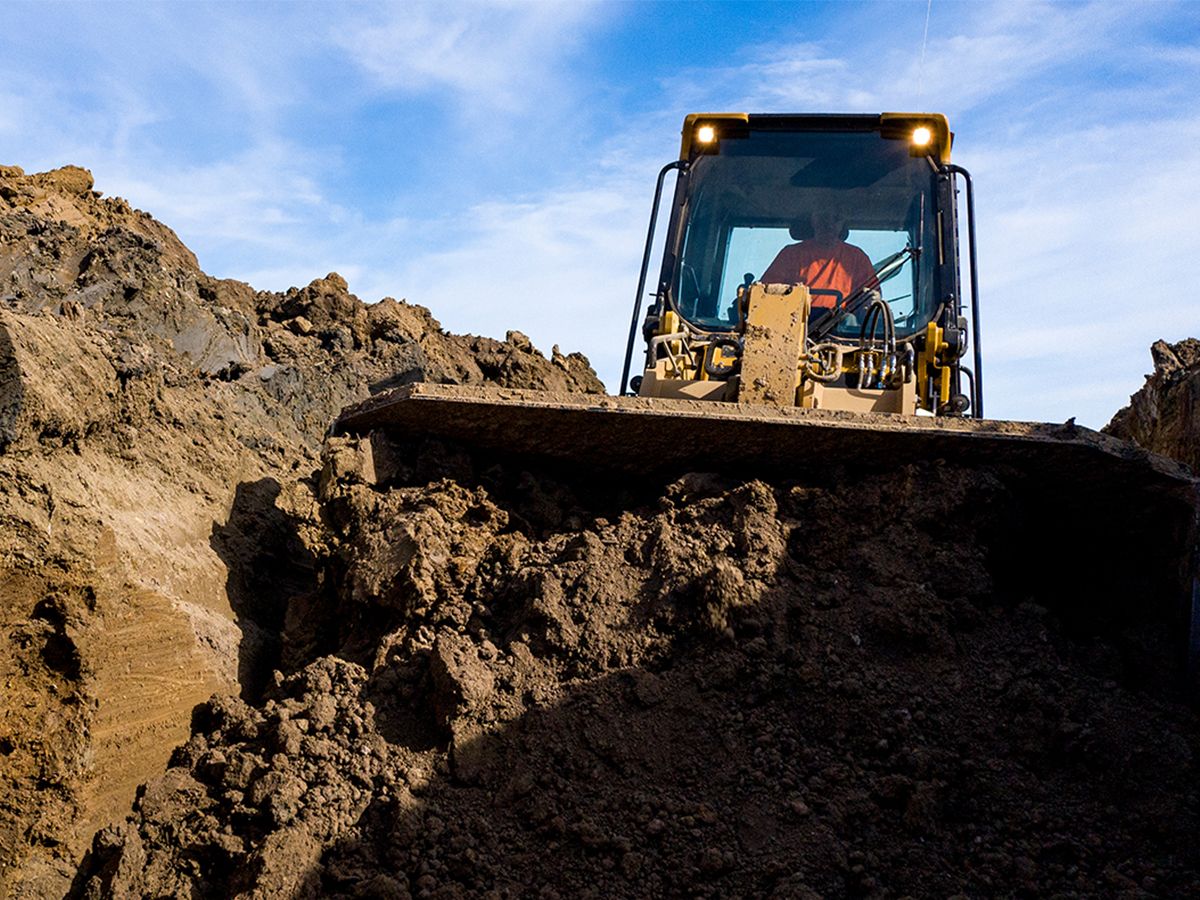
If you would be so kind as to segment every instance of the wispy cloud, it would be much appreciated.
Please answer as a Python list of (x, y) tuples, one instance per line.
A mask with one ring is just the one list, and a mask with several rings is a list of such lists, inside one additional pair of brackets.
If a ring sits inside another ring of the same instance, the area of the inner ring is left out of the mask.
[(335, 41), (380, 87), (407, 93), (446, 90), (454, 96), (453, 103), (469, 112), (528, 110), (562, 81), (564, 73), (558, 70), (563, 59), (577, 49), (585, 27), (596, 19), (597, 11), (594, 2), (470, 2), (450, 4), (420, 0), (399, 5), (378, 6), (336, 29)]
[(179, 232), (223, 258), (216, 266), (220, 275), (242, 277), (236, 270), (239, 266), (254, 268), (254, 259), (287, 257), (297, 250), (311, 260), (311, 247), (292, 249), (298, 237), (306, 245), (346, 213), (326, 196), (316, 176), (326, 163), (318, 154), (286, 141), (264, 140), (229, 157), (205, 164), (178, 164), (147, 173), (125, 156), (102, 160), (106, 170), (104, 190), (133, 198)]
[(543, 352), (560, 343), (564, 352), (583, 350), (609, 385), (616, 388), (646, 226), (653, 175), (640, 170), (590, 180), (587, 185), (554, 191), (524, 200), (480, 203), (456, 222), (434, 222), (435, 227), (458, 228), (452, 248), (412, 255), (391, 266), (376, 267), (359, 282), (359, 289), (371, 296), (402, 291), (409, 300), (428, 306), (449, 329), (502, 337), (509, 328), (526, 332)]
[(860, 8), (818, 41), (810, 38), (801, 24), (768, 40), (751, 41), (732, 55), (744, 63), (689, 70), (667, 80), (668, 93), (684, 97), (694, 107), (719, 99), (728, 108), (770, 111), (865, 111), (914, 109), (919, 105), (953, 113), (962, 113), (1019, 85), (1027, 90), (1038, 76), (1053, 69), (1070, 66), (1110, 38), (1123, 22), (1142, 16), (1140, 10), (1127, 5), (1096, 2), (1069, 5), (1044, 2), (934, 3), (928, 46), (922, 59), (921, 44), (923, 4), (882, 3)]
[[(461, 135), (441, 127), (449, 108), (471, 117), (500, 109), (550, 117), (570, 104), (571, 77), (564, 67), (598, 13), (593, 3), (462, 3), (451, 5), (423, 2), (348, 6), (200, 4), (174, 8), (115, 5), (102, 17), (88, 4), (59, 4), (53, 23), (26, 6), (20, 32), (69, 35), (70, 51), (54, 66), (41, 65), (36, 54), (1, 37), (0, 96), (0, 133), (19, 138), (20, 157), (2, 160), (37, 169), (78, 162), (94, 170), (99, 190), (125, 196), (171, 225), (215, 274), (251, 279), (261, 287), (285, 288), (337, 268), (345, 274), (375, 272), (370, 285), (383, 286), (401, 258), (430, 254), (435, 230), (452, 243), (483, 232), (462, 225), (487, 213), (456, 208), (457, 198), (436, 196), (438, 178), (453, 186), (453, 174), (484, 151), (462, 146)], [(426, 184), (402, 167), (379, 167), (389, 182), (372, 187), (402, 199), (413, 190), (433, 199), (430, 209), (395, 205), (372, 218), (348, 205), (338, 188), (364, 179), (347, 171), (344, 156), (381, 102), (424, 92), (434, 99), (413, 121), (421, 121)], [(510, 170), (533, 164), (536, 145), (523, 138), (506, 147)], [(364, 297), (403, 291), (392, 282), (378, 293), (364, 288)], [(445, 223), (429, 227), (444, 212)]]
[[(1145, 369), (1144, 348), (1159, 337), (1178, 339), (1197, 330), (1194, 261), (1200, 257), (1200, 240), (1191, 221), (1200, 205), (1200, 187), (1192, 174), (1200, 167), (1200, 117), (1181, 120), (1124, 121), (1111, 125), (1046, 134), (1044, 140), (985, 157), (976, 171), (980, 191), (1003, 185), (988, 201), (991, 210), (981, 217), (981, 277), (985, 290), (988, 358), (998, 370), (1021, 367), (1039, 372), (1046, 382), (1065, 374), (1073, 381), (1107, 383), (1119, 378), (1126, 387), (1116, 395), (1079, 411), (1081, 419), (1099, 425), (1137, 388)], [(1045, 410), (1050, 395), (1035, 391), (1003, 398), (1000, 409)]]

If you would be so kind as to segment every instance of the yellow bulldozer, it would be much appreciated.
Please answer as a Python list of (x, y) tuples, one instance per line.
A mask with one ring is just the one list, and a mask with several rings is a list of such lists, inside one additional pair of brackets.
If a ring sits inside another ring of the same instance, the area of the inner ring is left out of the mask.
[[(971, 272), (976, 272), (970, 175), (950, 162), (951, 132), (943, 115), (886, 113), (881, 115), (801, 115), (694, 114), (685, 119), (680, 159), (661, 170), (621, 384), (642, 396), (902, 414), (983, 415), (977, 293), (973, 276), (969, 321), (959, 275), (956, 196), (959, 178), (967, 185)], [(663, 181), (671, 171), (678, 172), (656, 297), (643, 326), (646, 348), (644, 371), (628, 382)], [(968, 320), (974, 328), (974, 369), (963, 366)]]
[[(1074, 596), (1068, 601), (1082, 618), (1144, 616), (1182, 631), (1195, 679), (1200, 635), (1200, 592), (1197, 588), (1198, 481), (1186, 466), (1077, 425), (985, 420), (973, 191), (968, 171), (950, 162), (952, 133), (941, 114), (791, 115), (724, 113), (686, 116), (681, 151), (658, 175), (620, 384), (616, 396), (564, 395), (487, 386), (412, 384), (379, 394), (341, 413), (333, 433), (367, 435), (379, 429), (459, 442), (498, 456), (565, 461), (574, 472), (593, 467), (644, 474), (677, 471), (792, 472), (819, 465), (893, 467), (932, 460), (1005, 469), (1026, 500), (1026, 558), (1049, 570), (1056, 594), (1068, 595), (1080, 584), (1105, 585), (1104, 595)], [(968, 279), (961, 277), (959, 193), (964, 193)], [(676, 176), (664, 235), (656, 234), (668, 178)], [(647, 291), (653, 249), (662, 253), (657, 284)], [(1125, 610), (1121, 584), (1139, 595)], [(639, 372), (633, 371), (639, 334), (644, 345)]]

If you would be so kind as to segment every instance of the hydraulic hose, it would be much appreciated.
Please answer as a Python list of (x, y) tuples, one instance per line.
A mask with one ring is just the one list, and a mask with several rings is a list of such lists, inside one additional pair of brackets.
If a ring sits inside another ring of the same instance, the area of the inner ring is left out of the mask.
[[(872, 380), (874, 375), (873, 357), (876, 352), (880, 353), (878, 382), (882, 384), (895, 367), (896, 353), (896, 338), (894, 318), (889, 305), (879, 296), (871, 301), (860, 332), (860, 359), (864, 359), (871, 364), (866, 367), (867, 380)], [(883, 333), (881, 349), (876, 347), (876, 332), (882, 324)], [(864, 368), (860, 363), (860, 379)]]
[[(806, 365), (806, 375), (816, 381), (826, 383), (834, 382), (841, 375), (843, 349), (840, 345), (830, 342), (813, 345), (807, 351), (809, 359)], [(819, 373), (813, 363), (818, 362), (825, 371)]]

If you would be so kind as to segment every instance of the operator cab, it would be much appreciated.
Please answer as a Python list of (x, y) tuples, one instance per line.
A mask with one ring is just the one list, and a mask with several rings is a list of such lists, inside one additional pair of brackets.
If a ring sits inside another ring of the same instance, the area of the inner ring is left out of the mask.
[[(964, 311), (959, 287), (955, 176), (966, 172), (948, 164), (952, 138), (946, 118), (940, 114), (885, 114), (873, 115), (788, 115), (694, 114), (685, 119), (680, 160), (664, 169), (658, 185), (670, 168), (678, 172), (655, 299), (644, 324), (649, 373), (666, 354), (675, 357), (656, 379), (656, 391), (674, 391), (666, 382), (727, 377), (711, 357), (741, 351), (752, 285), (801, 284), (809, 290), (810, 313), (801, 351), (801, 373), (831, 385), (868, 384), (849, 371), (837, 377), (804, 362), (816, 348), (835, 344), (848, 350), (833, 352), (848, 367), (871, 359), (848, 348), (883, 342), (883, 355), (916, 359), (929, 335), (949, 345), (928, 358), (938, 385), (917, 384), (915, 400), (869, 405), (871, 409), (906, 411), (911, 407), (946, 413), (982, 406), (973, 376), (958, 362), (966, 348)], [(812, 259), (820, 246), (833, 246), (855, 265), (825, 279), (814, 274), (818, 267), (829, 276), (830, 264), (823, 260), (798, 274), (791, 261)], [(890, 385), (910, 373), (883, 367), (867, 380)], [(738, 392), (687, 387), (687, 395), (732, 399)], [(969, 398), (960, 389), (961, 375), (972, 377)], [(677, 352), (676, 334), (683, 334), (684, 352)], [(825, 234), (813, 235), (818, 222), (826, 222)], [(687, 360), (702, 351), (704, 359), (692, 365)], [(827, 225), (837, 219), (836, 236)]]
[[(865, 253), (877, 271), (884, 270), (878, 288), (893, 311), (898, 337), (920, 332), (938, 311), (936, 170), (925, 153), (913, 156), (910, 129), (891, 128), (885, 135), (878, 116), (813, 117), (755, 116), (744, 122), (715, 120), (704, 144), (694, 136), (686, 150), (692, 161), (679, 186), (680, 214), (672, 252), (666, 255), (659, 288), (682, 317), (702, 330), (730, 331), (738, 326), (737, 288), (759, 279), (784, 248), (813, 237), (811, 219), (814, 213), (836, 216), (846, 223), (842, 239)], [(862, 311), (847, 311), (833, 330), (833, 335), (857, 339)], [(844, 306), (853, 297), (816, 294), (813, 307)]]

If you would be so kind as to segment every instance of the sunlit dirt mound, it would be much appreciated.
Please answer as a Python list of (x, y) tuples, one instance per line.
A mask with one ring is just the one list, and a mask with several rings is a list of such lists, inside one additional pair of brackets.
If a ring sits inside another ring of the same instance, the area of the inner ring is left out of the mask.
[(60, 897), (95, 828), (126, 813), (136, 785), (161, 771), (173, 747), (187, 738), (192, 707), (216, 691), (254, 696), (280, 662), (280, 632), (291, 594), (320, 591), (312, 561), (324, 538), (312, 487), (325, 431), (342, 406), (407, 381), (485, 382), (562, 391), (603, 391), (584, 358), (555, 352), (547, 360), (516, 332), (505, 341), (446, 334), (425, 308), (389, 299), (367, 306), (334, 274), (281, 294), (209, 277), (170, 229), (121, 200), (100, 197), (87, 170), (73, 167), (27, 176), (15, 167), (0, 167), (0, 623), (0, 892)]
[(1150, 348), (1155, 368), (1143, 387), (1130, 398), (1130, 404), (1118, 412), (1104, 430), (1113, 435), (1133, 441), (1155, 452), (1172, 457), (1188, 465), (1196, 472), (1200, 472), (1200, 340), (1188, 338), (1175, 344), (1159, 340)]
[(75, 884), (80, 896), (615, 897), (1185, 896), (1200, 890), (1197, 848), (1200, 723), (1179, 695), (1174, 637), (1148, 621), (1096, 622), (1079, 601), (1104, 589), (1095, 576), (1044, 577), (1057, 548), (1031, 549), (1023, 536), (1035, 528), (1019, 477), (1001, 468), (967, 469), (936, 463), (867, 472), (839, 467), (765, 478), (690, 473), (676, 479), (619, 478), (481, 456), (438, 443), (395, 442), (377, 434), (370, 440), (330, 440), (318, 498), (332, 534), (319, 568), (335, 590), (289, 610), (282, 637), (294, 671), (277, 677), (260, 706), (220, 697), (197, 709), (194, 737), (175, 754), (167, 774), (145, 786), (130, 821), (102, 831)]

